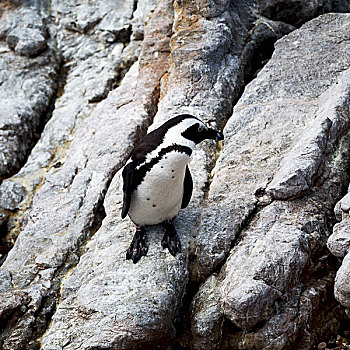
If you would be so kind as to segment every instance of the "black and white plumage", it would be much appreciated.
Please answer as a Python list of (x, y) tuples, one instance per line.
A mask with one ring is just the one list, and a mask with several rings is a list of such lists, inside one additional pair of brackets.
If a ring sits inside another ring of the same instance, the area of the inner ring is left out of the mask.
[(174, 257), (181, 248), (172, 220), (176, 217), (181, 209), (187, 207), (191, 197), (193, 186), (191, 174), (188, 167), (188, 163), (195, 145), (206, 139), (223, 140), (223, 135), (219, 132), (209, 128), (200, 120), (193, 116), (186, 114), (172, 118), (155, 130), (146, 135), (135, 147), (128, 162), (123, 170), (123, 177), (124, 183), (123, 188), (124, 196), (123, 200), (122, 219), (128, 214), (137, 227), (133, 240), (127, 252), (127, 259), (132, 259), (135, 264), (142, 256), (147, 254), (146, 236), (145, 225), (162, 224), (166, 231), (162, 241), (163, 248), (167, 248)]

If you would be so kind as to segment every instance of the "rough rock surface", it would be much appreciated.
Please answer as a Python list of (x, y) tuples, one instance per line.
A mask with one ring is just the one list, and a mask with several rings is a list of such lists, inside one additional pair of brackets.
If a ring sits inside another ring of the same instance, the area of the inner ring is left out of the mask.
[[(0, 180), (19, 170), (25, 161), (33, 144), (36, 140), (36, 133), (48, 112), (57, 87), (56, 83), (60, 61), (56, 54), (54, 42), (48, 38), (47, 27), (44, 23), (45, 14), (40, 15), (33, 8), (20, 8), (13, 11), (5, 11), (0, 20), (0, 104)], [(34, 56), (31, 60), (24, 56)]]
[[(251, 84), (247, 86), (224, 130), (226, 143), (214, 170), (215, 175), (210, 187), (207, 203), (196, 239), (196, 258), (193, 271), (195, 279), (201, 280), (220, 267), (239, 234), (239, 243), (234, 245), (215, 283), (210, 279), (213, 288), (202, 287), (207, 292), (195, 298), (195, 303), (203, 305), (203, 309), (195, 308), (191, 318), (194, 337), (193, 343), (196, 348), (202, 349), (209, 330), (216, 329), (217, 337), (224, 332), (216, 327), (222, 315), (238, 329), (230, 341), (239, 348), (282, 348), (302, 337), (309, 348), (317, 337), (317, 330), (309, 330), (312, 320), (300, 319), (298, 305), (305, 289), (313, 288), (315, 295), (324, 292), (309, 285), (312, 276), (319, 273), (319, 258), (327, 260), (325, 245), (329, 230), (328, 223), (332, 209), (344, 190), (344, 176), (347, 170), (349, 139), (349, 43), (347, 39), (349, 28), (349, 16), (326, 15), (313, 20), (278, 42), (272, 58)], [(204, 321), (198, 314), (207, 315), (206, 308), (212, 307), (204, 301), (214, 290), (220, 289), (221, 316)], [(332, 51), (339, 47), (338, 54), (331, 57), (322, 49), (323, 45)], [(206, 344), (205, 348), (210, 349), (220, 346), (220, 342)], [(285, 304), (294, 309), (292, 315), (283, 309)], [(330, 290), (325, 298), (331, 301), (332, 297)], [(305, 270), (311, 275), (304, 281)], [(246, 331), (251, 341), (242, 336)], [(202, 333), (197, 331), (200, 322)], [(325, 268), (324, 275), (331, 272)], [(322, 65), (322, 72), (317, 68)]]
[(343, 258), (341, 266), (337, 273), (335, 281), (335, 297), (343, 306), (347, 308), (347, 312), (350, 316), (350, 243), (350, 236), (349, 197), (349, 192), (336, 204), (335, 213), (340, 222), (334, 225), (333, 233), (329, 238), (327, 243), (328, 247), (332, 254), (339, 258)]
[[(348, 196), (343, 197), (348, 186), (349, 143), (350, 14), (332, 14), (320, 16), (295, 31), (295, 27), (320, 14), (331, 11), (350, 11), (348, 1), (237, 1), (233, 2), (202, 0), (195, 1), (145, 0), (133, 1), (89, 0), (42, 2), (28, 0), (0, 6), (0, 95), (4, 104), (0, 116), (0, 180), (0, 209), (0, 347), (7, 350), (28, 349), (142, 349), (191, 347), (197, 349), (255, 349), (310, 348), (322, 338), (337, 331), (339, 305), (332, 295), (336, 266), (327, 249), (327, 240), (333, 228), (328, 246), (337, 257), (345, 257), (335, 280), (337, 299), (349, 309)], [(175, 258), (160, 248), (161, 227), (151, 228), (148, 235), (149, 253), (137, 265), (125, 260), (125, 253), (135, 229), (129, 220), (121, 220), (121, 169), (135, 144), (142, 136), (175, 114), (192, 112), (216, 128), (224, 128), (225, 143), (216, 149), (210, 141), (197, 149), (190, 164), (194, 180), (194, 193), (189, 207), (179, 215), (176, 225), (184, 250)], [(334, 225), (333, 207), (340, 223)], [(263, 69), (280, 37), (272, 58)], [(245, 84), (253, 79), (240, 97)]]

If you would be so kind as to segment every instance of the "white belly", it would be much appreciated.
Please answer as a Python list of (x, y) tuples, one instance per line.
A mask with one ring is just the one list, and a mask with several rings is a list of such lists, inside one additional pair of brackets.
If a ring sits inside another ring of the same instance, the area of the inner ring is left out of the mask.
[(158, 224), (164, 221), (172, 219), (176, 217), (181, 207), (183, 195), (183, 186), (186, 167), (190, 159), (188, 155), (174, 151), (169, 153), (146, 174), (144, 180), (132, 194), (131, 202), (128, 214), (134, 223), (141, 226)]

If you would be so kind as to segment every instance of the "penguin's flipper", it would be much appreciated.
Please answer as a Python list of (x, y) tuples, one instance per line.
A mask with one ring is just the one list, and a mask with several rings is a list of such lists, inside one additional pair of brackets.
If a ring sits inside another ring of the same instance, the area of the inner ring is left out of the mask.
[(184, 189), (182, 202), (181, 207), (181, 209), (183, 209), (187, 207), (190, 201), (192, 195), (193, 189), (193, 183), (191, 174), (189, 169), (187, 165), (186, 168), (186, 169), (184, 181)]
[(122, 219), (124, 219), (128, 213), (131, 201), (132, 187), (133, 180), (134, 176), (134, 167), (132, 163), (128, 163), (124, 168), (122, 173), (123, 179), (123, 194), (124, 192), (123, 199), (123, 206), (121, 215)]

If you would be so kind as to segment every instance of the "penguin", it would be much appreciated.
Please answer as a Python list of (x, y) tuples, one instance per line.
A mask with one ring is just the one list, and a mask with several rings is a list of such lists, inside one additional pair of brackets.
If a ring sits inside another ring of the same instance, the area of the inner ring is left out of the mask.
[(161, 242), (163, 249), (168, 248), (169, 252), (174, 256), (181, 251), (181, 244), (176, 232), (173, 221), (180, 211), (188, 206), (192, 195), (193, 186), (192, 177), (188, 165), (194, 146), (206, 139), (223, 140), (223, 134), (206, 126), (201, 120), (194, 116), (187, 114), (183, 114), (172, 118), (156, 129), (145, 136), (135, 147), (122, 172), (123, 182), (123, 206), (121, 214), (123, 220), (127, 215), (136, 226), (136, 231), (132, 241), (126, 253), (126, 259), (137, 263), (142, 256), (146, 256), (148, 249), (146, 242), (146, 226), (161, 224), (165, 230), (164, 236)]

